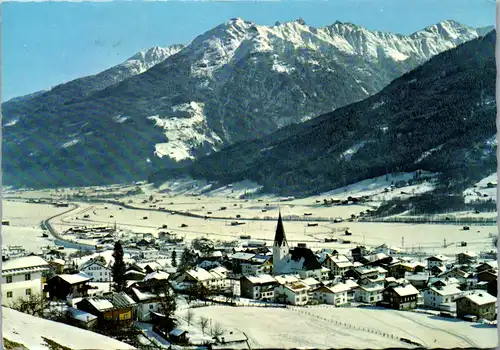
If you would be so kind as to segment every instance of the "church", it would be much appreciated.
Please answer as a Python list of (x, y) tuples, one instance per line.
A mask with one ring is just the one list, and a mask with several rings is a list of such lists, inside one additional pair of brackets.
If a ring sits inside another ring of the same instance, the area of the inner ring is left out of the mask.
[(328, 279), (329, 269), (324, 267), (319, 263), (318, 259), (312, 250), (307, 248), (305, 244), (299, 243), (297, 247), (290, 248), (285, 233), (281, 213), (279, 213), (278, 221), (273, 246), (273, 275), (294, 274), (299, 274), (301, 278), (307, 278), (311, 277), (320, 281)]

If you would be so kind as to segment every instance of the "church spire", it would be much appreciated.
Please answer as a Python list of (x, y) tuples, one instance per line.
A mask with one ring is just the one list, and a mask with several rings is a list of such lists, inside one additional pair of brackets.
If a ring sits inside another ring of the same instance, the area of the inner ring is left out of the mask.
[(277, 225), (274, 243), (274, 246), (278, 246), (280, 247), (286, 245), (288, 245), (285, 234), (281, 215), (281, 212), (279, 212), (278, 222)]

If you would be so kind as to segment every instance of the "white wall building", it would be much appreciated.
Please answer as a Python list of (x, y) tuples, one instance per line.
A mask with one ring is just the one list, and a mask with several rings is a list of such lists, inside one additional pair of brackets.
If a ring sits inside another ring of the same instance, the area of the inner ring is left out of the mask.
[(112, 282), (112, 277), (111, 268), (107, 266), (102, 262), (97, 260), (90, 260), (85, 263), (80, 267), (79, 271), (84, 273), (88, 275), (93, 278), (93, 282)]
[(348, 297), (347, 293), (350, 291), (350, 287), (342, 283), (340, 283), (333, 286), (323, 286), (316, 289), (312, 292), (314, 299), (320, 303), (324, 303), (337, 306), (345, 305), (348, 301)]
[(31, 256), (7, 260), (2, 263), (2, 278), (1, 282), (2, 298), (2, 304), (8, 306), (20, 298), (24, 298), (31, 295), (41, 294), (43, 290), (42, 279), (42, 273), (49, 270), (48, 262), (41, 258), (36, 256)]
[(423, 293), (424, 299), (424, 305), (428, 307), (440, 310), (447, 311), (454, 311), (456, 306), (454, 301), (458, 296), (462, 295), (463, 292), (454, 285), (445, 285), (447, 286), (431, 287)]
[(277, 302), (283, 302), (288, 304), (301, 306), (306, 305), (309, 301), (309, 293), (310, 287), (301, 282), (293, 282), (285, 285), (281, 285), (275, 288), (275, 292), (274, 295)]

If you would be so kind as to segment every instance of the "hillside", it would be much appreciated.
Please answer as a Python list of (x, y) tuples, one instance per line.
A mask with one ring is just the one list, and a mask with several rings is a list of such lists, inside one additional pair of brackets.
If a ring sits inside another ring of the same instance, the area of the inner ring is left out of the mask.
[(159, 49), (132, 59), (134, 69), (122, 65), (94, 76), (63, 84), (45, 92), (3, 104), (3, 184), (24, 187), (80, 186), (143, 180), (153, 171), (166, 167), (176, 167), (240, 141), (246, 141), (265, 136), (287, 125), (300, 122), (363, 99), (378, 92), (391, 81), (435, 55), (479, 36), (482, 31), (451, 21), (444, 21), (407, 36), (370, 30), (351, 23), (336, 22), (329, 26), (314, 28), (299, 20), (264, 27), (237, 17), (200, 35), (187, 45), (166, 53)]
[(239, 143), (198, 161), (192, 165), (179, 171), (165, 170), (154, 173), (149, 179), (157, 183), (180, 174), (227, 183), (247, 179), (263, 185), (266, 191), (290, 195), (295, 194), (306, 195), (320, 193), (365, 179), (380, 176), (387, 173), (420, 169), (441, 173), (441, 184), (450, 190), (464, 190), (473, 183), (496, 171), (496, 113), (495, 90), (496, 69), (495, 62), (495, 31), (486, 36), (461, 45), (436, 56), (421, 66), (397, 79), (379, 93), (362, 101), (320, 116), (307, 122), (286, 127), (269, 136), (249, 142)]

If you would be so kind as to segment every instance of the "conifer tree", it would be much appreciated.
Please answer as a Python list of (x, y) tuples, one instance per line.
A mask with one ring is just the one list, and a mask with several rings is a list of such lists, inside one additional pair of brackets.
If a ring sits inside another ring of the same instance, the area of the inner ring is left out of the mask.
[(126, 286), (126, 281), (125, 277), (126, 267), (123, 259), (124, 255), (123, 248), (119, 240), (115, 243), (113, 255), (114, 261), (112, 268), (113, 288), (115, 292), (120, 292), (125, 290)]

